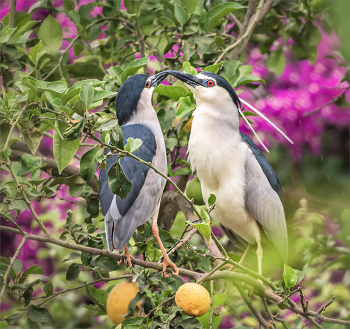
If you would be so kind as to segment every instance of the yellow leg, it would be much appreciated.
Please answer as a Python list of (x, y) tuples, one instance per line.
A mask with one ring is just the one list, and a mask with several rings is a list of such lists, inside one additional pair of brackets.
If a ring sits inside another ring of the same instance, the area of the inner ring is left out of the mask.
[(262, 274), (262, 265), (263, 251), (262, 246), (260, 241), (257, 242), (258, 245), (256, 253), (257, 254), (258, 262), (258, 271), (261, 276)]

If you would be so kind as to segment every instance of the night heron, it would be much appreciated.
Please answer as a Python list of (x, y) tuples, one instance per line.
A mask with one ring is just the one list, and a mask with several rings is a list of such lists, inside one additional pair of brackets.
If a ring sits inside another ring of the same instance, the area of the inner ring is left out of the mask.
[[(108, 171), (118, 161), (118, 154), (110, 156), (107, 160), (107, 169), (100, 171), (100, 196), (102, 213), (104, 217), (107, 243), (110, 252), (114, 249), (124, 249), (125, 263), (127, 267), (131, 266), (131, 255), (127, 246), (130, 239), (136, 229), (152, 217), (152, 231), (161, 249), (164, 258), (162, 274), (166, 276), (166, 268), (170, 265), (174, 270), (173, 274), (177, 275), (180, 271), (170, 259), (167, 254), (160, 238), (157, 223), (160, 201), (166, 181), (163, 177), (146, 165), (128, 156), (123, 157), (120, 162), (122, 168), (127, 178), (132, 184), (132, 190), (123, 201), (116, 195), (111, 192), (108, 183)], [(143, 160), (150, 163), (157, 169), (166, 175), (167, 167), (166, 150), (162, 131), (155, 111), (151, 101), (153, 90), (167, 75), (167, 73), (160, 73), (151, 77), (143, 74), (139, 74), (129, 77), (121, 87), (116, 98), (116, 112), (118, 121), (124, 136), (125, 144), (129, 137), (142, 140), (142, 146), (133, 154)], [(106, 154), (110, 151), (107, 149)]]
[(196, 171), (202, 186), (203, 199), (207, 201), (210, 194), (214, 194), (216, 198), (216, 207), (211, 213), (213, 218), (219, 222), (225, 233), (232, 241), (241, 243), (248, 247), (242, 257), (242, 261), (252, 245), (257, 245), (258, 271), (262, 274), (262, 261), (263, 251), (261, 242), (265, 240), (276, 249), (286, 264), (288, 257), (288, 240), (286, 223), (283, 204), (283, 195), (281, 186), (275, 172), (263, 154), (251, 139), (239, 130), (239, 117), (241, 102), (231, 85), (222, 76), (208, 72), (203, 72), (195, 76), (181, 72), (173, 71), (167, 71), (188, 85), (196, 100), (197, 106), (194, 112), (190, 136), (188, 145), (189, 159), (193, 171)]

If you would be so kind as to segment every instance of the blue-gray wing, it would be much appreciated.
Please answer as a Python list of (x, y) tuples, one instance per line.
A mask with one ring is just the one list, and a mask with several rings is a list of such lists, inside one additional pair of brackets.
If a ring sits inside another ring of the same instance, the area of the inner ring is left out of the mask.
[(245, 165), (246, 182), (245, 189), (245, 207), (250, 214), (259, 222), (268, 241), (273, 244), (281, 255), (285, 263), (287, 263), (288, 257), (288, 239), (286, 223), (283, 205), (283, 196), (282, 189), (275, 172), (263, 154), (251, 139), (241, 132), (242, 138), (249, 148), (249, 150)]
[[(161, 189), (161, 184), (157, 182), (161, 176), (155, 179), (151, 179), (154, 175), (149, 173), (155, 173), (149, 167), (130, 157), (123, 157), (120, 162), (122, 168), (127, 178), (132, 184), (132, 189), (126, 198), (122, 201), (119, 196), (113, 194), (110, 189), (108, 183), (108, 171), (118, 160), (117, 155), (112, 155), (107, 161), (107, 169), (100, 171), (100, 200), (102, 213), (105, 219), (106, 235), (109, 250), (113, 250), (113, 248), (121, 249), (125, 247), (136, 228), (146, 222), (152, 214), (157, 203), (156, 197)], [(140, 124), (122, 126), (125, 144), (129, 137), (138, 138), (142, 140), (142, 146), (133, 154), (147, 162), (154, 162), (157, 152), (157, 145), (155, 137), (151, 130), (144, 125)], [(164, 155), (165, 163), (166, 167), (166, 159)]]

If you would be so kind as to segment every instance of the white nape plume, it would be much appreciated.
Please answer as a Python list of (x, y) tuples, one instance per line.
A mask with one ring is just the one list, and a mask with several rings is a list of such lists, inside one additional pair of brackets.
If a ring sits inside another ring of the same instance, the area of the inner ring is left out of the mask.
[[(271, 125), (279, 132), (292, 144), (294, 144), (292, 140), (280, 129), (273, 123), (263, 114), (251, 105), (245, 101), (243, 99), (239, 98), (241, 102), (248, 106), (251, 109), (264, 119)], [(262, 143), (259, 138), (258, 138), (262, 145), (265, 147)], [(253, 129), (254, 134), (257, 136), (254, 131)], [(249, 126), (251, 125), (247, 122), (249, 125)]]
[(265, 145), (263, 143), (259, 137), (256, 133), (251, 125), (248, 120), (242, 112), (240, 108), (238, 106), (238, 109), (241, 115), (249, 126), (251, 130), (252, 130), (254, 134), (257, 138), (261, 144), (265, 149), (269, 154), (269, 151)]

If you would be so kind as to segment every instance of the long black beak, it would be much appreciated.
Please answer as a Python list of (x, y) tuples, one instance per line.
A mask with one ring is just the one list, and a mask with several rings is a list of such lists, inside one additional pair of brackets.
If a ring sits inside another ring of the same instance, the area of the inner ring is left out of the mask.
[(150, 88), (152, 87), (156, 87), (169, 75), (168, 71), (165, 71), (158, 73), (150, 77)]
[(194, 88), (197, 86), (203, 86), (203, 81), (200, 79), (190, 74), (185, 73), (180, 71), (165, 71), (167, 72), (175, 77), (180, 80)]

